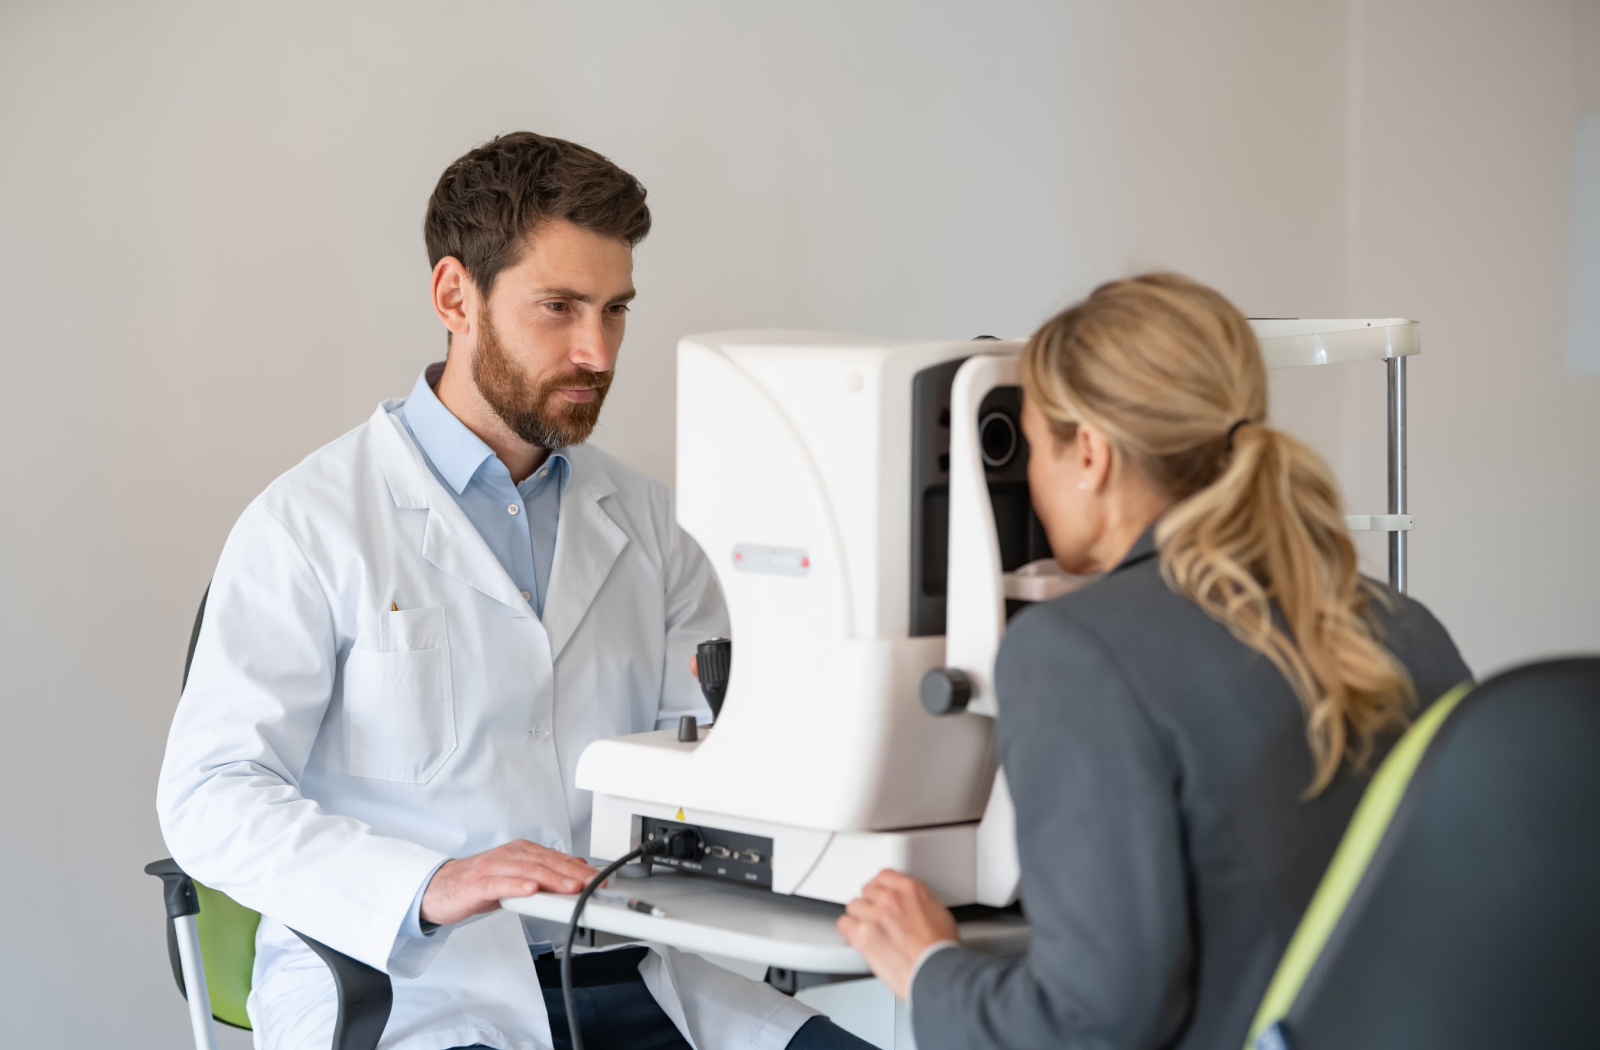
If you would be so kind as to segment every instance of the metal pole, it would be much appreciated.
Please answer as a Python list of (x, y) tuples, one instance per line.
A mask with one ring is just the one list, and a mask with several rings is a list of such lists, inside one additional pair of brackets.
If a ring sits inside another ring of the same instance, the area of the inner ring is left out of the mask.
[[(1392, 515), (1407, 514), (1406, 411), (1406, 356), (1386, 359), (1387, 375), (1388, 434), (1388, 512)], [(1389, 582), (1398, 593), (1406, 594), (1408, 587), (1407, 558), (1407, 531), (1395, 530), (1389, 532)]]
[(196, 1050), (217, 1050), (209, 998), (195, 916), (190, 914), (175, 917), (173, 921), (177, 938), (194, 1043)]

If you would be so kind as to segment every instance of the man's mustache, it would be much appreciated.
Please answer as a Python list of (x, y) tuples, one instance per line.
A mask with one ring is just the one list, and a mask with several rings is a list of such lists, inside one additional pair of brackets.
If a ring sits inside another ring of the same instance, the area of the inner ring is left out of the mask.
[(607, 389), (613, 380), (614, 371), (594, 372), (580, 370), (569, 375), (547, 380), (544, 385), (546, 391), (554, 391), (560, 389)]

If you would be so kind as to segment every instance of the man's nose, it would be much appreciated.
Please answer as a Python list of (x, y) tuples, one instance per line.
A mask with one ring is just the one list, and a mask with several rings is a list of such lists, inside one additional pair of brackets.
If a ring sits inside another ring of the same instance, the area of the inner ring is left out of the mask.
[(600, 372), (611, 371), (616, 357), (616, 349), (610, 345), (601, 315), (597, 312), (576, 329), (574, 342), (570, 354), (573, 363), (586, 370)]

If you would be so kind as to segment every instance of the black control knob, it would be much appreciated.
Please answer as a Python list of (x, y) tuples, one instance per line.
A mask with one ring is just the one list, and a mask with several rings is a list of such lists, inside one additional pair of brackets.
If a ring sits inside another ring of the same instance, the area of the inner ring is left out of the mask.
[(719, 715), (728, 684), (731, 667), (731, 639), (717, 638), (699, 644), (696, 653), (698, 677), (702, 691), (711, 709), (714, 722)]
[(678, 742), (695, 742), (699, 740), (698, 729), (698, 724), (695, 716), (686, 714), (680, 717), (678, 729)]
[(952, 668), (934, 668), (925, 673), (920, 686), (920, 698), (925, 709), (931, 714), (939, 716), (956, 713), (964, 710), (972, 697), (972, 682), (964, 671)]

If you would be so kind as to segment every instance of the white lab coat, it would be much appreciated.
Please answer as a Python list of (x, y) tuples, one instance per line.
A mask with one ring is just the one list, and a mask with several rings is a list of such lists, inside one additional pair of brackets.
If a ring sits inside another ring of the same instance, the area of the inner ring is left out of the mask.
[[(550, 1046), (548, 1020), (518, 917), (501, 911), (421, 939), (395, 939), (417, 892), (436, 864), (521, 838), (582, 855), (589, 841), (590, 798), (573, 783), (578, 756), (593, 740), (675, 724), (682, 713), (708, 714), (687, 666), (696, 643), (727, 632), (726, 615), (707, 559), (676, 525), (668, 492), (595, 448), (572, 448), (543, 623), (423, 458), (387, 401), (363, 425), (315, 453), (277, 480), (247, 508), (223, 547), (188, 682), (174, 718), (157, 793), (161, 827), (174, 857), (192, 876), (262, 913), (250, 1008), (258, 1048), (328, 1046), (335, 1012), (331, 976), (290, 927), (393, 975), (395, 994), (383, 1050), (432, 1050), (481, 1043), (509, 1050)], [(728, 1046), (781, 1048), (813, 1011), (769, 988), (676, 952), (658, 949), (640, 967), (653, 994), (698, 1050)]]

